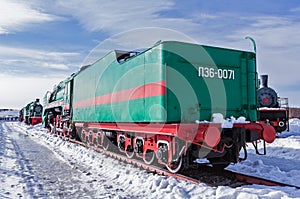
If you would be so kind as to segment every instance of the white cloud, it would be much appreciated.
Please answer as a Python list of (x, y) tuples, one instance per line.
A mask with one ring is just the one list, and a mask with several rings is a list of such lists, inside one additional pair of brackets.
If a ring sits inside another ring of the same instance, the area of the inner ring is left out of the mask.
[(266, 46), (270, 48), (274, 48), (277, 51), (279, 47), (280, 49), (290, 47), (288, 48), (292, 48), (296, 46), (300, 46), (300, 35), (298, 34), (300, 31), (300, 23), (295, 17), (289, 16), (291, 17), (279, 16), (255, 16), (248, 18), (244, 17), (241, 19), (246, 26), (240, 26), (239, 28), (235, 28), (234, 33), (230, 35), (226, 35), (228, 39), (237, 41), (241, 36), (245, 36), (249, 35), (253, 37), (257, 41), (258, 45)]
[(1, 96), (1, 103), (0, 101), (1, 108), (15, 108), (20, 109), (24, 106), (31, 101), (35, 100), (36, 98), (40, 98), (41, 102), (43, 102), (43, 97), (47, 90), (52, 90), (53, 85), (59, 83), (62, 79), (62, 77), (51, 78), (37, 77), (25, 77), (27, 76), (20, 77), (4, 75), (0, 75), (0, 93), (5, 94)]
[(71, 70), (76, 70), (79, 66), (80, 62), (82, 58), (80, 54), (75, 52), (55, 52), (36, 49), (20, 48), (13, 47), (7, 46), (0, 46), (0, 63), (1, 67), (0, 70), (2, 73), (13, 74), (17, 74), (22, 75), (31, 73), (35, 75), (50, 75), (53, 73), (59, 73), (64, 71), (68, 72)]
[(12, 33), (16, 31), (19, 31), (27, 27), (37, 23), (41, 23), (53, 21), (58, 19), (59, 18), (52, 15), (44, 13), (30, 5), (30, 2), (26, 1), (14, 0), (1, 0), (0, 3), (0, 34), (5, 34)]
[(149, 27), (162, 27), (182, 30), (187, 31), (196, 26), (191, 20), (187, 19), (163, 16), (162, 15), (167, 11), (174, 9), (174, 4), (171, 0), (163, 1), (158, 0), (148, 1), (142, 1), (134, 0), (125, 2), (122, 0), (106, 1), (102, 0), (81, 0), (77, 1), (65, 0), (57, 0), (55, 10), (72, 16), (77, 19), (84, 28), (89, 31), (101, 31), (111, 33), (113, 34), (136, 28)]
[[(300, 34), (299, 36), (300, 28), (300, 22), (298, 21), (294, 21), (293, 18), (284, 17), (280, 17), (268, 16), (266, 17), (257, 17), (252, 25), (251, 32), (255, 34), (258, 39), (263, 40), (263, 43), (271, 47), (292, 47), (297, 45), (300, 46)], [(250, 31), (248, 30), (246, 29), (246, 31)]]
[[(274, 73), (274, 77), (278, 77), (283, 74), (281, 73), (287, 70), (295, 72), (298, 70), (298, 61), (299, 57), (298, 53), (300, 50), (300, 22), (295, 21), (291, 18), (283, 17), (266, 16), (262, 17), (256, 17), (252, 18), (252, 22), (249, 22), (249, 26), (236, 30), (235, 34), (228, 37), (237, 39), (242, 35), (248, 35), (252, 36), (255, 40), (257, 44), (258, 61), (264, 65), (259, 67), (263, 69), (260, 71)], [(281, 79), (289, 82), (295, 80), (284, 77), (281, 77)], [(237, 43), (237, 45), (243, 45), (241, 44)]]
[(136, 50), (140, 51), (151, 47), (157, 42), (161, 40), (163, 41), (168, 40), (185, 41), (183, 42), (198, 43), (188, 36), (180, 32), (171, 29), (152, 27), (148, 27), (146, 28), (134, 29), (122, 32), (118, 34), (113, 35), (109, 38), (99, 43), (94, 49), (90, 51), (89, 55), (84, 60), (82, 65), (87, 65), (92, 63), (102, 57), (110, 51), (114, 49), (119, 50)]
[(252, 26), (256, 28), (276, 27), (281, 26), (285, 26), (291, 23), (290, 19), (286, 18), (287, 17), (271, 16), (255, 16), (257, 17), (252, 17), (251, 20), (254, 21), (251, 25)]
[(2, 58), (14, 56), (13, 57), (27, 58), (40, 59), (46, 59), (60, 61), (64, 59), (64, 57), (76, 56), (79, 53), (69, 52), (57, 52), (41, 50), (29, 48), (22, 48), (7, 46), (0, 46), (0, 56), (2, 56)]
[[(57, 16), (67, 16), (74, 19), (87, 31), (104, 33), (104, 37), (112, 36), (100, 44), (102, 55), (96, 54), (96, 59), (113, 49), (132, 49), (150, 46), (158, 40), (178, 39), (171, 34), (166, 34), (153, 28), (143, 28), (147, 27), (158, 27), (176, 30), (186, 34), (202, 44), (212, 45), (249, 50), (253, 50), (251, 43), (243, 38), (250, 35), (257, 41), (257, 59), (259, 72), (270, 74), (270, 84), (276, 88), (283, 84), (291, 85), (299, 80), (298, 53), (300, 49), (300, 24), (296, 15), (300, 11), (299, 7), (290, 10), (290, 15), (283, 16), (267, 15), (254, 15), (250, 13), (234, 13), (218, 12), (211, 14), (213, 12), (199, 12), (181, 13), (179, 18), (173, 12), (181, 9), (171, 0), (163, 1), (158, 0), (148, 1), (141, 1), (135, 0), (131, 1), (115, 0), (110, 1), (98, 0), (80, 0), (76, 1), (68, 0), (47, 0), (43, 1), (33, 0), (29, 2), (18, 0), (1, 0), (0, 5), (0, 33), (11, 33), (29, 27), (33, 24), (58, 20)], [(68, 74), (76, 71), (73, 66), (82, 63), (82, 55), (74, 53), (50, 52), (43, 50), (33, 50), (25, 48), (19, 48), (0, 46), (0, 61), (1, 67), (5, 66), (8, 71), (17, 73), (21, 67), (32, 71), (32, 66), (45, 71), (62, 71)], [(285, 95), (285, 90), (279, 90), (280, 94)]]
[[(243, 35), (249, 35), (255, 39), (257, 46), (257, 56), (258, 72), (261, 74), (269, 74), (269, 85), (277, 91), (281, 97), (288, 97), (291, 104), (292, 105), (300, 106), (300, 99), (299, 95), (300, 91), (299, 82), (300, 84), (299, 74), (299, 70), (300, 34), (299, 36), (300, 28), (300, 22), (296, 20), (296, 18), (292, 16), (258, 16), (246, 19), (248, 26), (236, 30), (234, 34), (229, 36), (230, 39), (234, 39), (236, 41)], [(235, 42), (235, 45), (242, 46), (246, 44), (245, 42)]]
[(293, 8), (289, 11), (294, 12), (299, 12), (300, 11), (300, 7), (296, 7), (294, 8)]

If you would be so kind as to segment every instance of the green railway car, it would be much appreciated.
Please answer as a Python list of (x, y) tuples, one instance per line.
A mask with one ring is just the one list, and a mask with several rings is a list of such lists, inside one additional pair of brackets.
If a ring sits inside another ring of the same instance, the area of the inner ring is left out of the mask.
[(232, 116), (236, 117), (243, 116), (252, 121), (256, 121), (257, 117), (256, 96), (257, 82), (255, 53), (172, 41), (164, 41), (145, 51), (130, 57), (126, 60), (122, 60), (125, 55), (130, 56), (128, 52), (112, 51), (92, 65), (83, 69), (74, 76), (73, 113), (73, 121), (78, 122), (146, 122), (172, 123), (177, 122), (189, 123), (197, 121), (210, 120), (213, 113), (221, 113), (226, 117)]
[[(101, 147), (105, 150), (119, 151), (126, 154), (129, 158), (137, 157), (143, 159), (146, 164), (152, 164), (157, 163), (167, 167), (170, 172), (175, 173), (192, 163), (199, 158), (206, 158), (214, 167), (223, 168), (232, 163), (236, 163), (247, 158), (246, 142), (252, 142), (258, 154), (258, 140), (270, 143), (275, 140), (275, 131), (271, 126), (262, 122), (257, 122), (257, 111), (256, 92), (257, 88), (256, 57), (255, 53), (173, 41), (161, 42), (142, 52), (112, 51), (91, 65), (82, 67), (79, 71), (60, 83), (51, 93), (46, 94), (45, 101), (44, 121), (46, 125), (52, 132), (90, 146)], [(247, 121), (226, 121), (222, 118), (212, 119), (214, 114), (227, 118), (244, 116)], [(240, 157), (240, 150), (243, 150), (244, 157)]]

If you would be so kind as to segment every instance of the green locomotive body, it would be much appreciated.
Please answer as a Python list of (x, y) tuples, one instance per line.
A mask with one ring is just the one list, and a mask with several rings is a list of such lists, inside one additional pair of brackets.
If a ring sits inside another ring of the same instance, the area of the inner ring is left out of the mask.
[(210, 120), (213, 113), (221, 113), (226, 117), (232, 116), (236, 117), (243, 116), (252, 121), (256, 121), (256, 81), (256, 59), (254, 53), (178, 42), (163, 42), (121, 63), (118, 60), (119, 52), (114, 50), (92, 65), (77, 73), (74, 77), (74, 91), (73, 102), (74, 106), (73, 121), (80, 122), (84, 121), (93, 122), (154, 122), (169, 123), (180, 122), (189, 123), (197, 121)]

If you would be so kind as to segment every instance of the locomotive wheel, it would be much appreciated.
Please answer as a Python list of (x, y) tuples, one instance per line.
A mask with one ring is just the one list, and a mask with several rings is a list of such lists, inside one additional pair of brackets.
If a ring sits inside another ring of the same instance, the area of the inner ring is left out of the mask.
[(105, 151), (109, 150), (110, 145), (110, 141), (105, 135), (103, 141), (102, 146)]
[(80, 139), (81, 142), (85, 143), (85, 130), (82, 130), (79, 135)]
[(151, 150), (147, 150), (143, 158), (144, 162), (149, 165), (154, 164), (156, 157), (154, 156), (156, 156), (155, 152)]
[(182, 159), (184, 158), (180, 157), (177, 161), (173, 162), (170, 163), (166, 165), (167, 169), (172, 173), (177, 173), (182, 170), (183, 166), (183, 161)]
[(133, 147), (130, 145), (128, 145), (126, 151), (126, 156), (129, 158), (133, 158), (135, 154)]

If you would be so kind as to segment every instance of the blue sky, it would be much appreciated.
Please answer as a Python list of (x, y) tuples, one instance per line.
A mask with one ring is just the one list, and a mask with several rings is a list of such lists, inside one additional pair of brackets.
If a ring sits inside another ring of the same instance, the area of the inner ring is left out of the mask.
[[(300, 42), (300, 2), (296, 0), (267, 0), (263, 1), (259, 0), (248, 1), (192, 0), (188, 1), (170, 0), (162, 1), (158, 0), (144, 1), (133, 0), (129, 1), (115, 0), (108, 1), (96, 0), (45, 0), (41, 1), (37, 0), (26, 1), (20, 0), (0, 0), (0, 90), (1, 94), (0, 107), (7, 108), (20, 108), (35, 98), (42, 98), (45, 92), (52, 89), (53, 85), (57, 83), (79, 69), (81, 65), (85, 64), (89, 55), (94, 59), (102, 56), (107, 52), (115, 48), (131, 50), (136, 48), (149, 47), (157, 41), (172, 39), (196, 42), (200, 44), (211, 45), (252, 51), (251, 41), (243, 39), (247, 36), (254, 38), (257, 44), (257, 56), (258, 72), (262, 74), (269, 74), (269, 84), (278, 92), (281, 97), (288, 97), (291, 106), (300, 106), (300, 66), (299, 62)], [(98, 50), (93, 51), (96, 46)]]

